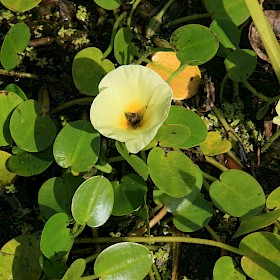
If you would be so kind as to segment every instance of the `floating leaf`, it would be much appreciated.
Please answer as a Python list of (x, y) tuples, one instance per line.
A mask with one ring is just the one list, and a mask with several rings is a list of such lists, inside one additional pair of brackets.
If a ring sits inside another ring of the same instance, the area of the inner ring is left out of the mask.
[(117, 141), (116, 140), (115, 144), (118, 151), (121, 155), (132, 167), (145, 181), (147, 180), (149, 173), (148, 174), (148, 169), (146, 164), (142, 159), (135, 155), (129, 155), (129, 153), (125, 146), (125, 144)]
[(177, 57), (182, 65), (200, 65), (205, 63), (214, 57), (217, 52), (219, 45), (218, 39), (214, 32), (208, 28), (204, 26), (197, 24), (189, 24), (176, 29), (172, 34), (170, 40), (171, 45), (175, 49)]
[(1, 3), (7, 8), (12, 11), (21, 13), (32, 9), (36, 7), (42, 0), (1, 0)]
[(252, 216), (257, 214), (261, 212), (264, 206), (265, 202), (265, 196), (262, 188), (255, 178), (249, 174), (243, 171), (234, 169), (230, 169), (222, 173), (219, 181), (215, 181), (211, 184), (209, 193), (213, 202), (217, 208), (223, 212), (236, 217)]
[(110, 10), (114, 10), (120, 7), (121, 3), (121, 0), (94, 0), (95, 3), (104, 9)]
[(231, 20), (234, 24), (238, 26), (245, 22), (249, 17), (250, 15), (249, 10), (248, 10), (246, 5), (245, 0), (236, 0), (233, 2), (226, 0), (205, 0), (205, 7), (214, 19), (226, 19)]
[(248, 233), (255, 231), (270, 225), (279, 219), (280, 215), (280, 208), (276, 210), (271, 212), (258, 215), (251, 217), (244, 217), (241, 221), (241, 223), (238, 229), (234, 235), (233, 238), (235, 238)]
[(41, 107), (37, 101), (33, 100), (26, 100), (21, 103), (14, 111), (11, 117), (10, 124), (10, 131), (13, 139), (17, 145), (22, 149), (29, 152), (38, 152), (42, 151), (51, 146), (53, 142), (56, 135), (57, 129), (55, 124), (52, 119), (48, 116), (41, 116)]
[(149, 153), (147, 162), (150, 175), (152, 180), (159, 189), (173, 197), (182, 197), (187, 195), (192, 192), (195, 187), (196, 181), (196, 165), (183, 153), (179, 151), (171, 151), (166, 154), (162, 148), (153, 148)]
[(54, 177), (49, 179), (43, 183), (39, 191), (38, 196), (38, 201), (40, 210), (42, 215), (44, 219), (48, 219), (52, 216), (57, 213), (63, 213), (67, 214), (70, 219), (71, 217), (71, 206), (72, 198), (75, 192), (79, 185), (83, 182), (82, 177), (74, 176), (70, 173), (62, 178), (58, 177)]
[(242, 269), (249, 277), (253, 279), (261, 279), (278, 280), (280, 273), (280, 235), (268, 232), (257, 232), (246, 236), (241, 241), (239, 247), (241, 251), (246, 255), (242, 257), (241, 262)]
[(75, 193), (73, 197), (71, 209), (72, 209), (72, 214), (76, 222), (81, 225), (85, 225), (86, 224), (91, 227), (97, 227), (103, 225), (108, 219), (112, 211), (114, 202), (114, 194), (112, 186), (109, 180), (102, 176), (95, 176), (87, 180), (79, 186)]
[(24, 101), (28, 99), (27, 97), (20, 87), (19, 87), (15, 84), (12, 83), (12, 84), (7, 85), (5, 88), (6, 91), (8, 91), (12, 92), (16, 94), (24, 100)]
[(39, 247), (39, 241), (37, 235), (23, 235), (13, 238), (5, 244), (1, 249), (0, 258), (0, 265), (1, 269), (0, 274), (0, 278), (4, 280), (8, 279), (33, 280), (37, 280), (41, 279), (42, 270), (39, 264), (39, 257), (41, 254)]
[(33, 153), (26, 152), (24, 151), (10, 157), (7, 161), (7, 167), (13, 172), (20, 176), (22, 176), (27, 177), (36, 175), (41, 173), (47, 169), (51, 164), (53, 161), (52, 147), (49, 147), (49, 148), (41, 152)]
[(224, 256), (219, 258), (216, 262), (214, 267), (213, 274), (214, 280), (233, 280), (231, 279), (240, 280), (246, 280), (246, 276), (242, 273), (241, 269), (237, 268), (236, 269), (236, 264), (233, 258), (229, 256)]
[(86, 261), (83, 259), (77, 259), (72, 263), (67, 271), (63, 277), (62, 280), (73, 280), (80, 279), (80, 278), (83, 274), (84, 271), (86, 267)]
[(118, 30), (115, 37), (114, 42), (114, 54), (116, 59), (118, 63), (122, 65), (129, 64), (132, 62), (134, 55), (135, 49), (135, 45), (130, 41), (133, 39), (133, 35), (131, 31), (128, 27), (126, 27)]
[(95, 262), (94, 267), (94, 272), (100, 279), (105, 280), (143, 280), (150, 270), (153, 262), (152, 256), (150, 252), (147, 248), (142, 245), (136, 243), (126, 242), (115, 244), (102, 251), (98, 256)]
[[(22, 53), (28, 45), (30, 40), (30, 32), (29, 28), (25, 23), (21, 22), (16, 24), (9, 30), (4, 39), (4, 41), (1, 48), (1, 63), (4, 68), (10, 70), (14, 69), (17, 65), (19, 59), (18, 54)], [(1, 4), (5, 5), (2, 0)]]
[(3, 90), (5, 91), (0, 91), (0, 102), (1, 106), (0, 117), (0, 146), (6, 146), (10, 144), (12, 144), (13, 141), (10, 132), (9, 126), (11, 115), (13, 111), (23, 100), (21, 97), (14, 93), (9, 91)]
[(84, 49), (77, 53), (74, 59), (72, 67), (72, 72), (74, 83), (77, 89), (81, 92), (88, 95), (94, 96), (98, 94), (98, 86), (100, 81), (106, 74), (114, 69), (114, 66), (112, 62), (106, 59), (103, 60), (103, 55), (101, 51), (97, 48), (93, 47), (89, 47)]
[(69, 223), (69, 217), (64, 213), (57, 213), (50, 218), (46, 223), (43, 229), (41, 236), (40, 248), (43, 254), (49, 259), (56, 260), (60, 259), (67, 253), (71, 250), (74, 240), (70, 232)]
[(228, 152), (231, 148), (232, 147), (231, 142), (224, 138), (222, 138), (222, 136), (220, 132), (212, 131), (210, 132), (209, 132), (206, 139), (200, 144), (200, 148), (203, 154), (209, 156), (213, 156)]
[(7, 169), (6, 165), (7, 161), (11, 156), (12, 155), (8, 153), (0, 150), (0, 175), (1, 173), (0, 180), (0, 194), (2, 189), (2, 188), (13, 183), (15, 181), (17, 174), (12, 172), (11, 171)]
[(65, 259), (53, 260), (46, 258), (42, 253), (39, 259), (40, 265), (44, 272), (47, 276), (56, 279), (61, 279), (67, 270), (68, 268), (67, 264)]
[(78, 173), (81, 172), (85, 172), (91, 169), (94, 165), (97, 162), (100, 150), (100, 136), (98, 132), (94, 129), (90, 122), (81, 120), (69, 123), (60, 131), (55, 140), (53, 150), (54, 157), (56, 161), (61, 167), (66, 168), (71, 167), (71, 170)]
[(143, 204), (144, 202), (147, 191), (147, 187), (145, 181), (139, 176), (135, 174), (130, 174), (125, 176), (121, 179), (121, 183), (116, 181), (112, 182), (114, 193), (114, 205), (112, 215), (119, 216), (130, 214)]
[(251, 50), (245, 49), (239, 49), (230, 53), (225, 59), (224, 63), (227, 70), (229, 76), (231, 80), (238, 82), (240, 82), (249, 78), (254, 71), (256, 67), (257, 63), (257, 57), (255, 52)]
[(266, 205), (268, 209), (273, 209), (277, 208), (276, 209), (280, 208), (280, 187), (278, 187), (269, 194), (266, 200)]
[(238, 28), (231, 20), (225, 19), (216, 19), (218, 20), (213, 20), (209, 28), (216, 33), (219, 38), (220, 45), (219, 46), (218, 55), (224, 57), (228, 55), (231, 51), (237, 49), (239, 45), (240, 41), (240, 32)]
[[(173, 91), (173, 99), (177, 100), (181, 100), (189, 98), (196, 95), (201, 78), (201, 74), (200, 70), (198, 66), (187, 66), (184, 70), (177, 75), (169, 84)], [(146, 66), (152, 69), (158, 73), (166, 81), (180, 66), (180, 61), (178, 60), (175, 52), (156, 52), (152, 57), (152, 62), (147, 64)]]

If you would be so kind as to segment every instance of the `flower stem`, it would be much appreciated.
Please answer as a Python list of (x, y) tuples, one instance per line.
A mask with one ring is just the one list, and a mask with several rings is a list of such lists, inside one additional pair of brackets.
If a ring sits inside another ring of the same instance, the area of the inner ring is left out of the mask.
[(280, 135), (280, 129), (278, 129), (269, 139), (266, 144), (262, 147), (261, 152), (262, 153), (264, 153), (270, 146), (275, 140), (277, 140)]
[(73, 233), (73, 238), (75, 238), (79, 235), (81, 234), (84, 229), (86, 225), (83, 225), (79, 226), (77, 230)]
[(202, 171), (203, 178), (204, 178), (208, 180), (213, 182), (218, 180), (218, 179), (212, 176), (207, 173)]
[(133, 5), (129, 14), (127, 21), (127, 27), (130, 27), (132, 16), (135, 10), (141, 1), (142, 0), (136, 0), (133, 4)]
[(172, 21), (167, 24), (164, 25), (163, 28), (169, 28), (176, 25), (183, 23), (200, 19), (207, 18), (211, 17), (211, 14), (209, 13), (205, 13), (201, 14), (191, 15), (184, 17), (180, 18)]
[(121, 156), (114, 156), (116, 157), (112, 157), (108, 159), (108, 163), (119, 162), (120, 161), (124, 161), (125, 159)]
[(215, 167), (221, 170), (222, 171), (227, 171), (228, 169), (228, 168), (221, 164), (213, 158), (208, 156), (205, 156), (206, 162), (210, 163), (211, 164)]
[(0, 75), (9, 76), (11, 76), (21, 78), (25, 78), (38, 79), (38, 76), (34, 74), (22, 72), (13, 71), (13, 70), (0, 69)]
[(217, 241), (197, 238), (188, 237), (168, 236), (152, 236), (150, 237), (108, 237), (86, 238), (79, 238), (75, 239), (75, 243), (78, 244), (87, 244), (108, 243), (129, 242), (150, 243), (157, 242), (161, 243), (174, 242), (188, 243), (205, 245), (212, 246), (224, 249), (231, 252), (241, 255), (245, 254), (239, 249), (235, 247)]
[(114, 24), (112, 29), (112, 33), (109, 46), (108, 47), (105, 51), (103, 55), (103, 60), (110, 54), (113, 49), (115, 36), (117, 32), (118, 28), (119, 25), (122, 20), (126, 17), (127, 13), (128, 12), (123, 12), (117, 19)]
[(186, 64), (182, 65), (182, 63), (179, 68), (174, 72), (172, 73), (170, 77), (165, 81), (169, 84), (170, 84), (173, 79), (188, 66)]
[(243, 85), (253, 94), (259, 98), (265, 101), (266, 102), (270, 103), (270, 98), (257, 91), (254, 87), (251, 86), (247, 80), (243, 80), (245, 81), (242, 81)]
[(225, 85), (228, 80), (229, 77), (228, 72), (223, 78), (220, 86), (219, 95), (219, 99), (222, 104), (222, 98)]
[(83, 105), (92, 103), (92, 102), (94, 98), (92, 97), (86, 97), (84, 98), (80, 98), (72, 100), (68, 102), (64, 103), (61, 105), (55, 108), (50, 111), (50, 115), (55, 114), (69, 107), (76, 105)]

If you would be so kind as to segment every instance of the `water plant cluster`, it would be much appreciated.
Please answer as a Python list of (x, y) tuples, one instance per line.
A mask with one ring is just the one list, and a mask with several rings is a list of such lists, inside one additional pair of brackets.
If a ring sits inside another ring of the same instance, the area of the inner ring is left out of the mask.
[[(188, 252), (194, 248), (206, 247), (213, 255), (208, 273), (214, 280), (235, 279), (279, 279), (280, 275), (280, 189), (278, 180), (274, 189), (260, 181), (255, 168), (263, 156), (269, 155), (276, 163), (279, 173), (279, 156), (272, 154), (280, 133), (280, 103), (279, 99), (280, 65), (280, 47), (272, 28), (258, 0), (238, 0), (234, 2), (223, 0), (205, 0), (201, 13), (191, 13), (196, 1), (148, 1), (94, 0), (89, 6), (62, 0), (2, 0), (1, 22), (7, 29), (1, 42), (0, 75), (5, 77), (0, 94), (0, 193), (14, 207), (18, 220), (29, 215), (31, 210), (23, 207), (17, 195), (24, 188), (36, 193), (37, 221), (21, 224), (21, 234), (10, 236), (0, 247), (0, 279), (86, 279), (140, 279), (197, 279), (182, 262), (196, 257)], [(249, 80), (257, 71), (259, 58), (250, 46), (245, 47), (242, 37), (252, 18), (268, 57), (276, 90), (268, 94), (256, 90)], [(255, 122), (263, 122), (270, 126), (264, 136), (253, 121), (246, 119), (243, 91), (261, 106), (254, 113)], [(223, 76), (216, 86), (207, 73), (217, 60), (221, 61)], [(180, 5), (187, 5), (191, 12), (184, 17), (172, 19), (172, 8), (178, 12)], [(60, 50), (60, 54), (54, 57), (47, 53), (48, 48)], [(184, 249), (186, 244), (197, 244), (188, 251)], [(139, 18), (145, 19), (145, 24), (139, 24)], [(38, 94), (33, 93), (39, 83)]]

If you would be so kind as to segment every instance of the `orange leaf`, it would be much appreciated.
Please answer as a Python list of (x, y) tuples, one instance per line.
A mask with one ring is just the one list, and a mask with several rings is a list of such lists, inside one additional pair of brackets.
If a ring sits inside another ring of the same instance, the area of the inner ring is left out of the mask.
[[(201, 78), (201, 74), (198, 66), (187, 66), (184, 70), (177, 75), (171, 82), (170, 85), (173, 91), (173, 100), (180, 100), (187, 99), (195, 95), (196, 95)], [(180, 62), (177, 58), (175, 52), (156, 52), (152, 58), (152, 62), (146, 65), (148, 67), (155, 71), (166, 81), (171, 75), (174, 72), (179, 68)]]

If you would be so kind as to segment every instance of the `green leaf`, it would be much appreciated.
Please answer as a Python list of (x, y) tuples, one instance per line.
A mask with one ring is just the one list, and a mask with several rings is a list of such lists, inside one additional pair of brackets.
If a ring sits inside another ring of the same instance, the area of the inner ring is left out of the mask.
[(48, 116), (41, 116), (41, 107), (37, 101), (33, 100), (26, 100), (21, 103), (14, 111), (11, 117), (10, 124), (10, 131), (13, 139), (17, 145), (22, 149), (29, 152), (39, 152), (44, 150), (51, 146), (55, 138), (57, 130), (56, 126), (52, 119)]
[(4, 151), (0, 150), (0, 175), (1, 173), (0, 180), (0, 193), (2, 189), (2, 188), (13, 183), (15, 180), (17, 175), (9, 170), (8, 170), (6, 165), (7, 161), (11, 156), (12, 155)]
[(129, 64), (132, 62), (134, 55), (135, 49), (135, 45), (130, 41), (133, 39), (133, 35), (131, 31), (128, 27), (126, 27), (118, 30), (115, 37), (114, 42), (114, 54), (116, 59), (118, 63), (122, 65)]
[(43, 229), (41, 236), (40, 248), (43, 254), (49, 259), (56, 260), (60, 259), (67, 253), (71, 250), (74, 240), (70, 232), (69, 223), (69, 217), (64, 213), (57, 213), (50, 218), (46, 223)]
[(55, 214), (60, 212), (68, 215), (69, 219), (72, 217), (71, 212), (71, 206), (72, 198), (75, 192), (78, 187), (83, 181), (82, 177), (73, 176), (71, 173), (61, 178), (57, 177), (50, 178), (42, 184), (38, 194), (38, 202), (41, 213), (44, 219), (48, 219)]
[(245, 0), (237, 0), (233, 1), (223, 0), (205, 0), (205, 7), (214, 19), (226, 19), (231, 20), (234, 24), (238, 26), (245, 22), (248, 18), (249, 18), (250, 14), (245, 3)]
[(153, 148), (149, 153), (147, 162), (150, 175), (152, 180), (159, 189), (173, 197), (182, 197), (187, 195), (192, 192), (195, 187), (196, 181), (196, 165), (183, 153), (179, 151), (170, 151), (167, 153), (161, 148)]
[(136, 243), (126, 242), (114, 244), (101, 252), (98, 256), (95, 262), (94, 266), (94, 270), (95, 274), (102, 280), (143, 280), (150, 270), (153, 262), (152, 256), (150, 252), (147, 248), (142, 245)]
[(104, 9), (110, 10), (114, 10), (120, 7), (122, 1), (120, 0), (94, 0), (95, 3)]
[(106, 59), (102, 59), (103, 55), (101, 51), (97, 48), (93, 47), (89, 47), (84, 49), (77, 53), (74, 59), (72, 67), (72, 72), (74, 83), (77, 89), (81, 92), (88, 95), (94, 96), (98, 94), (98, 86), (100, 81), (106, 74), (114, 69), (114, 66), (112, 62)]
[(80, 258), (80, 259), (75, 260), (70, 266), (69, 268), (63, 277), (62, 280), (75, 280), (80, 279), (80, 278), (83, 274), (84, 271), (86, 267), (86, 262), (85, 260)]
[(182, 65), (200, 65), (205, 63), (214, 57), (217, 52), (219, 45), (218, 39), (214, 32), (208, 28), (204, 26), (197, 24), (190, 24), (180, 27), (173, 32), (170, 38), (170, 42), (175, 51), (176, 51), (177, 57), (180, 61)]
[(212, 217), (213, 213), (213, 209), (210, 204), (206, 200), (199, 196), (198, 196), (194, 202), (190, 204), (186, 207), (177, 212), (173, 219), (173, 222), (176, 228), (183, 232), (192, 232), (198, 230), (202, 228), (207, 224), (208, 224)]
[(276, 209), (280, 208), (280, 187), (278, 187), (269, 194), (266, 200), (266, 205), (268, 209), (273, 209), (277, 208)]
[(242, 257), (241, 262), (242, 269), (249, 277), (253, 279), (261, 279), (278, 280), (280, 273), (280, 235), (268, 232), (257, 232), (246, 236), (241, 241), (239, 247), (241, 251), (246, 255)]
[(124, 143), (123, 143), (116, 141), (115, 144), (118, 151), (121, 155), (131, 166), (145, 181), (148, 179), (149, 172), (148, 174), (148, 168), (146, 164), (142, 159), (135, 155), (129, 155), (129, 153)]
[[(14, 69), (17, 66), (19, 57), (18, 58), (18, 54), (22, 53), (28, 45), (30, 40), (30, 32), (29, 28), (25, 23), (21, 22), (16, 24), (9, 30), (4, 39), (4, 41), (1, 48), (1, 63), (4, 68), (10, 70)], [(3, 0), (2, 3), (3, 5)]]
[(130, 174), (123, 177), (120, 184), (116, 181), (112, 182), (114, 193), (114, 205), (112, 215), (119, 216), (126, 215), (131, 213), (144, 203), (145, 197), (147, 193), (147, 187), (145, 181), (139, 176), (135, 174)]
[(235, 50), (239, 46), (240, 40), (240, 32), (238, 28), (231, 20), (225, 19), (216, 19), (218, 20), (213, 20), (209, 28), (216, 33), (219, 38), (220, 45), (219, 46), (218, 55), (223, 57), (227, 56), (230, 52), (231, 50)]
[(5, 244), (1, 249), (0, 258), (0, 265), (1, 269), (0, 274), (0, 278), (4, 280), (8, 279), (33, 280), (37, 280), (41, 279), (42, 270), (39, 264), (39, 257), (41, 254), (39, 247), (39, 241), (37, 235), (23, 235), (13, 238)]
[(51, 278), (56, 279), (61, 279), (67, 270), (68, 268), (67, 264), (65, 259), (53, 260), (46, 258), (42, 253), (39, 259), (40, 265), (46, 275)]
[(235, 217), (253, 216), (261, 212), (264, 206), (265, 202), (265, 196), (262, 188), (255, 178), (249, 174), (243, 171), (231, 169), (226, 171), (221, 174), (219, 181), (215, 181), (211, 184), (209, 193), (212, 200), (216, 207), (223, 212)]
[(0, 91), (0, 102), (1, 106), (0, 115), (0, 146), (6, 146), (10, 144), (12, 144), (13, 141), (11, 136), (10, 133), (9, 125), (11, 116), (13, 111), (23, 100), (21, 97), (14, 93), (9, 91), (3, 90), (5, 91)]
[(240, 82), (249, 78), (254, 71), (256, 67), (257, 63), (257, 57), (255, 52), (251, 50), (245, 49), (239, 49), (230, 53), (225, 59), (224, 63), (230, 79), (237, 82)]
[(28, 99), (27, 97), (20, 87), (19, 87), (15, 84), (12, 83), (12, 84), (7, 85), (5, 88), (6, 91), (8, 91), (12, 92), (16, 94), (24, 100), (24, 101)]
[(231, 148), (232, 147), (231, 142), (224, 138), (222, 138), (222, 136), (220, 132), (214, 131), (210, 131), (212, 132), (209, 132), (205, 141), (200, 144), (200, 148), (203, 154), (209, 156), (213, 156), (228, 152)]
[(112, 186), (109, 180), (102, 176), (95, 176), (87, 180), (79, 186), (75, 193), (73, 197), (71, 209), (72, 209), (72, 214), (76, 222), (81, 225), (85, 225), (86, 224), (91, 227), (98, 227), (104, 224), (108, 219), (112, 211), (114, 202), (114, 194)]
[(280, 216), (280, 208), (269, 213), (266, 213), (251, 217), (244, 217), (241, 221), (241, 223), (238, 229), (234, 235), (233, 238), (235, 238), (248, 233), (255, 231), (268, 226), (278, 220)]
[(81, 120), (69, 123), (60, 131), (55, 140), (53, 150), (54, 157), (56, 161), (61, 167), (66, 168), (71, 167), (71, 170), (75, 172), (85, 172), (91, 169), (94, 165), (97, 162), (100, 150), (100, 136), (98, 132), (94, 129), (90, 122)]
[(246, 280), (246, 276), (242, 273), (241, 269), (237, 268), (236, 269), (236, 264), (233, 258), (229, 256), (224, 256), (219, 258), (216, 262), (214, 267), (213, 274), (214, 280), (234, 280), (232, 279), (239, 280)]
[(38, 5), (42, 0), (1, 0), (1, 2), (4, 6), (10, 10), (14, 11), (15, 12), (24, 12), (32, 9)]
[(26, 152), (24, 151), (15, 155), (12, 155), (7, 161), (7, 167), (13, 172), (20, 176), (27, 177), (37, 175), (41, 173), (47, 169), (51, 164), (53, 161), (52, 147), (49, 147), (49, 148), (41, 152), (36, 153), (32, 153)]

